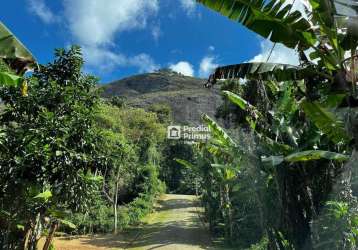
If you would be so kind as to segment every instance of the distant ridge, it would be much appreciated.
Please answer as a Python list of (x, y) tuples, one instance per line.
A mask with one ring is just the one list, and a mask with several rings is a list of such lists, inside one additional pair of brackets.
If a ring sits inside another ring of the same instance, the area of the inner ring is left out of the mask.
[(187, 76), (165, 69), (157, 72), (132, 76), (113, 82), (103, 86), (104, 91), (103, 96), (107, 98), (115, 96), (125, 97), (129, 106), (146, 108), (153, 104), (166, 104), (170, 106), (173, 112), (173, 118), (177, 124), (182, 124), (197, 125), (202, 124), (201, 118), (201, 114), (205, 113), (214, 118), (216, 109), (221, 103), (221, 98), (218, 89), (214, 88), (210, 89), (204, 87), (206, 80)]

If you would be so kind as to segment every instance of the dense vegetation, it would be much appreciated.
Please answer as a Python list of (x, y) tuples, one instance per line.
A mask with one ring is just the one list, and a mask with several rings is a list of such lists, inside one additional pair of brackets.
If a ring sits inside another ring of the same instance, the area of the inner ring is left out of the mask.
[[(1, 116), (2, 133), (1, 138), (0, 165), (1, 174), (0, 217), (0, 244), (3, 249), (35, 249), (40, 236), (47, 235), (47, 243), (44, 248), (50, 247), (53, 236), (57, 229), (79, 233), (114, 232), (138, 221), (151, 210), (155, 197), (165, 191), (165, 186), (158, 178), (159, 164), (161, 159), (160, 146), (165, 137), (165, 124), (160, 122), (157, 113), (147, 112), (141, 109), (128, 108), (118, 105), (118, 101), (104, 101), (99, 98), (96, 78), (81, 73), (83, 62), (80, 49), (75, 46), (68, 50), (56, 50), (54, 62), (46, 65), (39, 65), (30, 78), (26, 79), (26, 88), (16, 84), (9, 84), (2, 86), (0, 94), (4, 106)], [(11, 76), (9, 67), (4, 67), (4, 74)]]
[[(229, 128), (227, 133), (208, 116), (203, 118), (211, 128), (213, 137), (209, 143), (197, 145), (196, 161), (192, 162), (177, 160), (184, 165), (196, 169), (203, 178), (202, 189), (207, 218), (212, 230), (224, 236), (227, 241), (240, 248), (266, 249), (356, 249), (358, 242), (358, 210), (356, 194), (357, 124), (356, 104), (357, 100), (357, 46), (356, 17), (341, 16), (333, 1), (310, 0), (304, 17), (300, 11), (292, 11), (292, 5), (276, 0), (269, 1), (199, 0), (203, 4), (240, 23), (262, 36), (296, 50), (300, 56), (300, 66), (265, 63), (246, 63), (218, 68), (208, 81), (208, 87), (220, 80), (226, 80), (222, 86), (224, 103), (218, 110), (217, 117), (225, 120), (225, 125)], [(356, 13), (355, 4), (344, 6)]]

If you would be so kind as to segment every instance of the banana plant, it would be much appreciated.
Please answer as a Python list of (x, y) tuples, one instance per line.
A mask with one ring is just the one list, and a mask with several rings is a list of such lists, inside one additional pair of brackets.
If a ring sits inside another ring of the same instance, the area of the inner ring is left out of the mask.
[(16, 74), (21, 75), (28, 70), (34, 68), (36, 65), (36, 61), (32, 54), (8, 28), (0, 21), (0, 59), (10, 66), (10, 68), (16, 72)]
[[(219, 79), (233, 79), (246, 78), (251, 79), (285, 81), (290, 80), (304, 80), (304, 94), (309, 101), (316, 101), (325, 96), (321, 93), (344, 93), (348, 99), (357, 99), (358, 63), (357, 57), (358, 35), (358, 27), (356, 14), (357, 4), (353, 1), (309, 0), (307, 3), (305, 16), (302, 12), (292, 10), (292, 5), (283, 3), (286, 1), (272, 0), (268, 1), (260, 0), (197, 0), (202, 4), (241, 24), (265, 38), (269, 39), (273, 42), (282, 44), (290, 48), (297, 49), (300, 56), (300, 66), (296, 66), (267, 63), (245, 63), (220, 67), (210, 76), (208, 85), (213, 84)], [(355, 107), (353, 100), (344, 105)], [(344, 15), (345, 11), (352, 15)]]
[[(257, 62), (223, 66), (216, 69), (208, 80), (208, 87), (220, 80), (233, 80), (248, 79), (245, 84), (248, 85), (255, 81), (263, 82), (263, 92), (270, 92), (270, 81), (275, 81), (280, 90), (269, 98), (261, 101), (267, 106), (266, 110), (254, 105), (238, 93), (224, 92), (224, 96), (243, 111), (250, 129), (257, 135), (264, 165), (270, 165), (270, 168), (264, 168), (276, 182), (277, 189), (280, 196), (280, 205), (284, 211), (276, 211), (286, 215), (278, 225), (272, 222), (270, 230), (284, 232), (284, 238), (289, 238), (296, 249), (312, 249), (312, 235), (309, 224), (319, 209), (318, 205), (325, 202), (324, 197), (315, 195), (319, 193), (328, 195), (330, 191), (329, 185), (323, 187), (317, 184), (327, 179), (333, 184), (338, 174), (337, 169), (344, 169), (344, 163), (349, 158), (348, 154), (357, 149), (358, 134), (356, 130), (358, 117), (356, 109), (358, 103), (357, 86), (358, 74), (357, 51), (358, 43), (357, 6), (356, 1), (330, 0), (306, 0), (305, 13), (295, 11), (287, 1), (275, 0), (196, 0), (202, 4), (241, 24), (264, 38), (292, 49), (297, 49), (300, 61), (300, 66), (294, 66)], [(275, 237), (269, 234), (272, 250), (277, 246)], [(288, 94), (282, 88), (292, 88), (292, 94)], [(298, 189), (290, 181), (303, 188)], [(335, 171), (334, 177), (328, 171)]]
[[(289, 162), (295, 162), (315, 160), (324, 159), (332, 160), (345, 161), (349, 160), (349, 156), (333, 152), (324, 151), (320, 150), (307, 150), (309, 151), (296, 152), (289, 154), (285, 156), (271, 156), (263, 159), (263, 162), (268, 163), (270, 162), (274, 165), (278, 165), (284, 161)], [(348, 137), (344, 130), (344, 126), (327, 111), (325, 111), (318, 105), (313, 106), (321, 112), (315, 110), (308, 110), (308, 107), (306, 113), (310, 115), (314, 119), (312, 120), (317, 120), (316, 124), (320, 124), (322, 131), (326, 131), (327, 135), (331, 137), (339, 142)], [(248, 121), (252, 129), (256, 128), (252, 125), (252, 121), (257, 122), (262, 116), (255, 106), (250, 104), (239, 96), (229, 91), (224, 91), (225, 96), (231, 101), (239, 107), (244, 110), (252, 110), (248, 113), (252, 116)], [(262, 142), (269, 141), (273, 141), (273, 139), (266, 137)], [(264, 134), (268, 134), (266, 130)], [(332, 130), (333, 127), (336, 130)], [(304, 105), (308, 105), (307, 103)]]

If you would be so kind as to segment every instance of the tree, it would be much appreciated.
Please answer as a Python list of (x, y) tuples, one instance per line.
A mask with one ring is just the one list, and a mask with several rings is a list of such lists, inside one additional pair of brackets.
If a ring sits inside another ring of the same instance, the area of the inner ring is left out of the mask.
[(118, 233), (118, 208), (120, 204), (127, 204), (134, 201), (138, 198), (145, 196), (151, 199), (159, 193), (161, 185), (156, 174), (159, 168), (159, 164), (161, 159), (161, 145), (165, 136), (165, 129), (164, 125), (160, 123), (156, 114), (144, 110), (114, 105), (102, 104), (96, 117), (97, 125), (104, 135), (104, 139), (102, 147), (109, 160), (109, 163), (104, 173), (102, 192), (107, 202), (112, 205), (114, 217), (113, 228), (114, 233)]
[(83, 62), (79, 47), (74, 46), (67, 51), (61, 49), (56, 50), (54, 63), (43, 65), (36, 69), (30, 80), (30, 85), (27, 96), (23, 96), (15, 87), (8, 87), (2, 88), (0, 94), (5, 106), (5, 110), (1, 115), (1, 122), (4, 127), (4, 146), (0, 152), (1, 187), (0, 191), (1, 211), (5, 216), (1, 218), (1, 231), (2, 245), (10, 249), (21, 245), (34, 250), (44, 225), (48, 224), (51, 228), (50, 239), (61, 221), (63, 225), (74, 226), (63, 219), (67, 210), (74, 211), (87, 209), (92, 196), (98, 189), (100, 178), (98, 170), (104, 167), (106, 161), (98, 146), (101, 138), (94, 125), (94, 114), (98, 101), (98, 95), (95, 87), (98, 81), (93, 77), (82, 74), (81, 69)]

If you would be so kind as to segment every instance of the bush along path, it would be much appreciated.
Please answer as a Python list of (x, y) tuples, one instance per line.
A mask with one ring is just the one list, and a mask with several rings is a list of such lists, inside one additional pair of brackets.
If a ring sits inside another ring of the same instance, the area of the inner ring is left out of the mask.
[(169, 250), (176, 249), (188, 250), (201, 249), (214, 249), (211, 243), (211, 239), (209, 233), (200, 219), (200, 215), (202, 208), (198, 206), (198, 201), (195, 196), (187, 195), (179, 195), (165, 194), (158, 201), (155, 212), (149, 215), (145, 218), (140, 226), (134, 227), (125, 233), (114, 236), (104, 236), (84, 237), (73, 239), (56, 238), (53, 244), (57, 250), (80, 249), (89, 249), (93, 250), (102, 249), (129, 249), (136, 250), (159, 249), (165, 249)]

